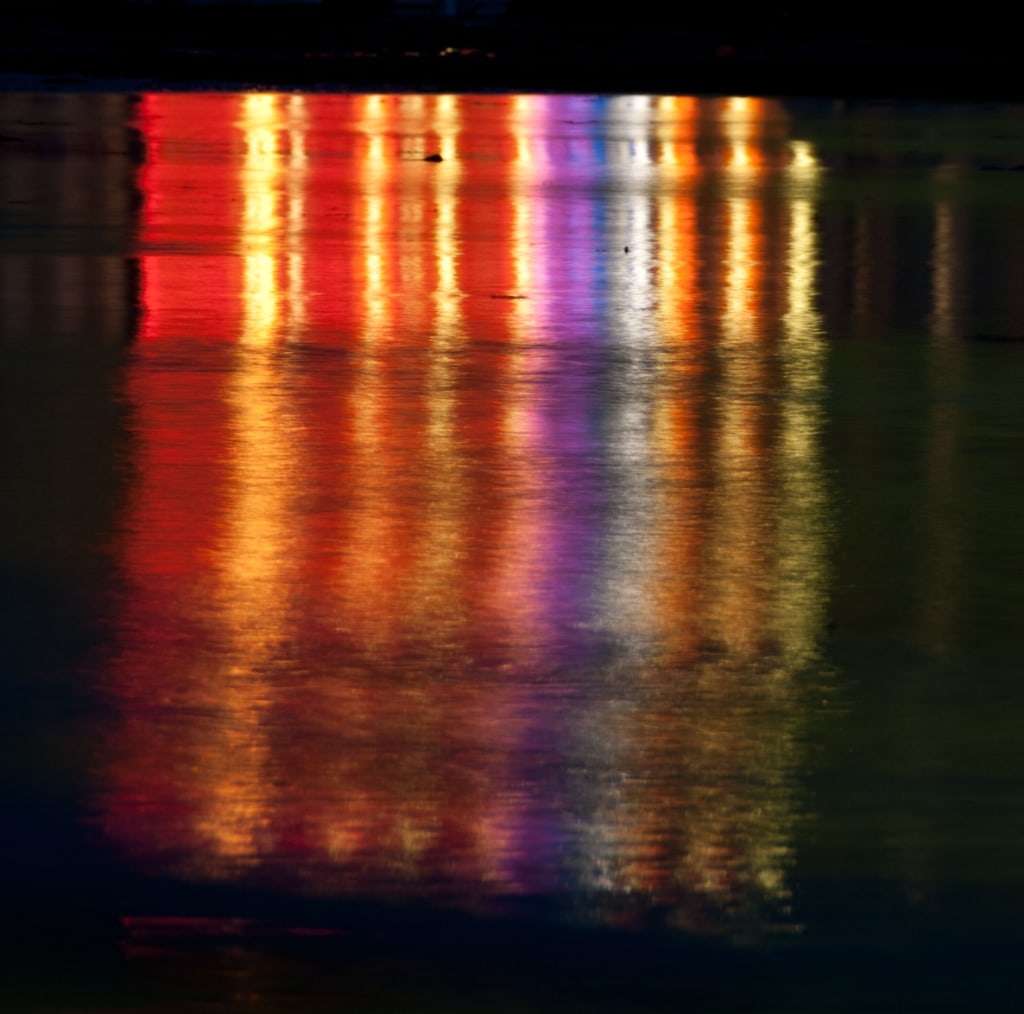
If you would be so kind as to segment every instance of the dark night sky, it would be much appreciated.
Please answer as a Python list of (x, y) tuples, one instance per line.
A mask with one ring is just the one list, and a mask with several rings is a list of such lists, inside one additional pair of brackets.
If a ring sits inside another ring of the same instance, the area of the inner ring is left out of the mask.
[(510, 0), (507, 16), (468, 19), (418, 18), (388, 9), (388, 2), (258, 5), (146, 3), (103, 0), (70, 8), (59, 4), (7, 0), (0, 4), (0, 68), (9, 73), (132, 79), (152, 85), (218, 81), (227, 83), (329, 87), (407, 87), (467, 90), (482, 88), (582, 91), (725, 92), (745, 94), (902, 95), (918, 97), (1013, 97), (1019, 89), (1014, 44), (987, 19), (969, 23), (943, 16), (913, 17), (881, 3), (857, 4), (836, 17), (835, 8), (806, 3), (771, 6), (755, 4), (664, 7), (649, 0), (606, 8), (604, 15), (582, 0)]

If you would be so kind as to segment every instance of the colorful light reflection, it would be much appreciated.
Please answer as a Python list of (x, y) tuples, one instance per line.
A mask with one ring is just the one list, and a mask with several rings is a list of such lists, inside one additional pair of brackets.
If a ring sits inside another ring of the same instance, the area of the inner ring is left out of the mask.
[(111, 755), (106, 827), (137, 862), (198, 878), (239, 878), (325, 894), (418, 896), (485, 908), (518, 895), (572, 894), (594, 918), (620, 919), (662, 908), (679, 924), (726, 927), (738, 911), (784, 903), (803, 671), (813, 657), (825, 584), (825, 489), (817, 448), (821, 349), (815, 309), (814, 149), (790, 139), (772, 102), (623, 97), (148, 95), (139, 117), (150, 155), (142, 174), (142, 337), (129, 382), (138, 446), (138, 478), (118, 554), (129, 594), (111, 687), (125, 718)]

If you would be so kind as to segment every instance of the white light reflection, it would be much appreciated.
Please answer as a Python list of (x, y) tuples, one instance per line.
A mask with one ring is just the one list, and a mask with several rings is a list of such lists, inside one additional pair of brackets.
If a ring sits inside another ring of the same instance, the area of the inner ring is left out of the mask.
[(607, 170), (615, 186), (608, 200), (610, 337), (623, 354), (617, 372), (615, 396), (609, 407), (607, 454), (613, 476), (614, 520), (606, 540), (608, 582), (606, 623), (622, 637), (638, 638), (638, 649), (649, 640), (652, 622), (645, 579), (653, 567), (652, 503), (650, 490), (653, 371), (658, 342), (655, 279), (655, 237), (653, 228), (654, 168), (649, 144), (654, 114), (652, 99), (645, 96), (622, 96), (608, 100), (608, 117), (620, 139), (609, 147)]

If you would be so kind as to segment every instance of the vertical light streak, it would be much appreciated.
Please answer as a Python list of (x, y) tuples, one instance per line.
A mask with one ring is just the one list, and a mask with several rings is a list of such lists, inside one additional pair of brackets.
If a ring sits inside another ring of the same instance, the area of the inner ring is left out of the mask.
[(699, 169), (693, 133), (700, 109), (700, 101), (694, 97), (660, 96), (654, 103), (658, 123), (664, 125), (658, 127), (656, 135), (658, 141), (656, 159), (663, 171), (671, 168), (673, 181), (677, 182), (688, 176), (695, 175)]
[(693, 129), (699, 108), (695, 99), (660, 99), (657, 106), (673, 129), (669, 134), (662, 127), (656, 206), (656, 300), (660, 353), (655, 383), (660, 396), (656, 399), (652, 433), (659, 469), (658, 494), (661, 501), (655, 557), (659, 562), (655, 600), (665, 654), (682, 659), (693, 653), (699, 640), (700, 550), (706, 536), (699, 450), (699, 415), (707, 346), (698, 305), (701, 244), (695, 192), (701, 171), (693, 150)]
[(735, 193), (741, 192), (750, 181), (758, 175), (763, 166), (763, 154), (758, 144), (758, 139), (767, 109), (765, 100), (743, 97), (734, 97), (725, 101), (722, 111), (722, 128), (729, 145), (726, 167), (728, 180)]
[(541, 488), (544, 476), (538, 465), (544, 460), (545, 448), (543, 409), (537, 398), (542, 389), (535, 379), (551, 367), (551, 354), (544, 339), (546, 302), (544, 259), (551, 241), (549, 221), (545, 218), (544, 182), (552, 168), (535, 138), (546, 128), (548, 99), (537, 94), (512, 97), (507, 126), (514, 139), (514, 157), (509, 168), (512, 194), (511, 259), (515, 294), (524, 295), (512, 319), (500, 435), (509, 486), (501, 539), (505, 551), (498, 558), (493, 591), (494, 611), (507, 619), (510, 635), (523, 653), (528, 652), (533, 639), (543, 631), (546, 618), (545, 604), (533, 592), (541, 583), (548, 522)]
[(932, 282), (932, 309), (930, 317), (933, 335), (937, 338), (946, 339), (953, 337), (955, 325), (955, 281), (957, 277), (957, 251), (955, 243), (955, 221), (952, 203), (949, 199), (936, 201), (934, 212), (933, 246), (931, 260)]
[(719, 504), (715, 512), (718, 529), (712, 539), (715, 547), (716, 635), (738, 658), (758, 650), (765, 590), (761, 585), (761, 559), (765, 550), (763, 526), (766, 520), (764, 437), (764, 405), (759, 396), (765, 381), (764, 370), (769, 350), (762, 345), (759, 320), (762, 291), (760, 200), (752, 197), (730, 197), (726, 202), (725, 296), (721, 325), (721, 374), (716, 433), (718, 441), (717, 467)]
[(515, 159), (512, 165), (514, 193), (512, 260), (516, 292), (528, 297), (516, 308), (507, 376), (509, 391), (502, 427), (504, 453), (514, 469), (515, 485), (511, 492), (506, 544), (517, 549), (502, 558), (502, 610), (517, 618), (514, 626), (523, 632), (525, 649), (528, 631), (540, 632), (545, 620), (545, 606), (530, 591), (539, 585), (550, 519), (543, 503), (543, 470), (537, 466), (544, 461), (546, 440), (543, 397), (544, 389), (536, 380), (556, 367), (548, 331), (555, 322), (548, 316), (551, 298), (549, 273), (555, 240), (551, 197), (544, 191), (547, 180), (555, 170), (537, 137), (544, 136), (552, 116), (550, 98), (539, 95), (516, 96), (510, 126), (515, 135)]
[(378, 96), (367, 96), (366, 101), (369, 122), (364, 128), (368, 134), (366, 148), (363, 155), (362, 191), (363, 195), (361, 220), (363, 225), (362, 248), (362, 288), (363, 318), (361, 330), (362, 344), (374, 345), (380, 342), (389, 331), (389, 277), (387, 259), (389, 236), (388, 204), (392, 180), (394, 153), (385, 150), (386, 137), (381, 133), (371, 133), (380, 114)]
[(778, 558), (779, 562), (777, 620), (780, 642), (788, 667), (795, 668), (809, 663), (816, 651), (826, 607), (827, 576), (825, 550), (825, 517), (827, 503), (821, 454), (822, 404), (825, 362), (825, 339), (817, 302), (818, 241), (814, 215), (821, 170), (810, 144), (793, 142), (794, 156), (785, 176), (790, 200), (787, 248), (787, 305), (784, 320), (784, 340), (780, 349), (782, 374), (787, 395), (782, 403), (779, 440), (781, 504), (778, 514)]
[(927, 575), (921, 599), (925, 606), (925, 614), (922, 618), (926, 641), (938, 657), (945, 656), (955, 627), (958, 582), (956, 578), (962, 552), (957, 543), (958, 526), (948, 524), (956, 485), (955, 466), (960, 425), (958, 392), (961, 385), (962, 345), (956, 338), (962, 325), (958, 315), (963, 274), (962, 252), (955, 206), (947, 197), (935, 202), (931, 263), (932, 273), (932, 306), (929, 318), (932, 337), (929, 359), (929, 372), (933, 390), (927, 458), (930, 493), (927, 513), (931, 546), (925, 568)]
[[(535, 593), (542, 584), (547, 519), (539, 464), (544, 457), (544, 433), (540, 407), (535, 401), (538, 385), (532, 381), (548, 357), (537, 341), (542, 325), (536, 316), (543, 308), (543, 269), (537, 254), (546, 241), (537, 193), (547, 170), (544, 157), (534, 141), (534, 133), (545, 120), (545, 100), (539, 96), (512, 96), (505, 105), (505, 127), (512, 141), (507, 177), (511, 204), (509, 250), (512, 293), (528, 296), (517, 304), (509, 319), (508, 346), (496, 435), (503, 491), (490, 535), (495, 552), (486, 595), (489, 614), (499, 620), (508, 649), (526, 669), (535, 664), (536, 644), (543, 643), (548, 617), (545, 601)], [(481, 835), (487, 843), (488, 879), (500, 892), (513, 894), (531, 889), (517, 862), (523, 827), (528, 821), (529, 802), (525, 795), (495, 794), (481, 813)], [(494, 694), (490, 713), (501, 726), (506, 743), (522, 734), (523, 690), (513, 682)]]
[[(243, 201), (240, 247), (243, 263), (241, 347), (246, 350), (227, 394), (232, 415), (231, 476), (227, 491), (229, 514), (220, 554), (220, 607), (232, 646), (225, 671), (217, 673), (216, 690), (220, 735), (207, 742), (204, 768), (215, 776), (197, 829), (212, 840), (213, 852), (228, 863), (254, 862), (261, 848), (260, 833), (270, 819), (266, 769), (269, 751), (263, 727), (269, 692), (264, 670), (273, 666), (286, 621), (282, 604), (298, 577), (290, 508), (297, 478), (292, 410), (284, 395), (279, 362), (265, 346), (281, 337), (284, 298), (281, 283), (292, 247), (302, 230), (301, 129), (294, 130), (290, 145), (296, 172), (286, 190), (282, 141), (288, 133), (279, 95), (251, 95), (241, 98), (240, 124), (246, 152), (238, 179)], [(292, 125), (302, 108), (291, 103)]]
[(394, 603), (396, 584), (396, 519), (387, 506), (390, 475), (395, 463), (394, 425), (389, 417), (387, 351), (396, 331), (394, 289), (396, 222), (400, 212), (396, 198), (399, 157), (392, 135), (397, 97), (369, 95), (356, 97), (355, 125), (363, 143), (357, 178), (362, 236), (353, 258), (360, 282), (361, 315), (355, 317), (356, 338), (353, 381), (349, 402), (352, 415), (351, 442), (351, 475), (346, 481), (350, 506), (345, 515), (349, 525), (337, 535), (345, 550), (337, 577), (342, 604), (338, 619), (370, 653), (386, 643), (388, 633), (397, 619)]
[(636, 638), (636, 651), (648, 651), (660, 618), (651, 613), (649, 581), (653, 565), (653, 528), (656, 523), (649, 479), (653, 467), (651, 440), (654, 376), (651, 368), (658, 352), (655, 277), (656, 252), (652, 209), (655, 172), (651, 159), (650, 142), (653, 117), (652, 100), (645, 96), (621, 96), (608, 101), (608, 115), (621, 139), (610, 148), (607, 170), (614, 187), (609, 203), (610, 291), (610, 339), (622, 353), (616, 383), (616, 396), (610, 407), (606, 453), (613, 473), (613, 524), (606, 537), (608, 584), (606, 622), (618, 635)]
[(241, 340), (246, 344), (265, 345), (277, 335), (281, 300), (278, 276), (282, 221), (280, 208), (283, 170), (278, 134), (282, 127), (278, 96), (270, 94), (250, 94), (243, 97), (241, 126), (245, 143), (245, 156), (240, 182), (243, 199), (243, 212), (241, 242), (244, 267), (242, 300), (244, 312)]
[(286, 261), (288, 315), (288, 335), (303, 334), (307, 325), (307, 311), (308, 297), (306, 275), (306, 193), (309, 186), (309, 170), (306, 142), (308, 119), (305, 96), (295, 95), (289, 98), (286, 107), (287, 136), (289, 143), (286, 160), (287, 164)]
[(780, 900), (787, 896), (786, 871), (792, 860), (788, 835), (779, 832), (793, 825), (795, 802), (784, 776), (794, 764), (794, 727), (799, 717), (794, 679), (815, 656), (824, 614), (827, 579), (824, 542), (826, 501), (820, 446), (824, 356), (824, 337), (817, 308), (818, 241), (814, 218), (819, 168), (811, 146), (793, 141), (793, 157), (783, 176), (788, 202), (785, 255), (785, 306), (778, 352), (782, 396), (770, 455), (768, 445), (755, 448), (759, 463), (750, 460), (745, 467), (775, 474), (776, 503), (770, 508), (761, 498), (743, 508), (756, 510), (775, 531), (752, 532), (750, 538), (762, 543), (747, 580), (757, 575), (760, 594), (771, 607), (763, 611), (761, 637), (770, 650), (762, 677), (764, 698), (777, 711), (772, 735), (759, 744), (763, 787), (758, 798), (755, 823), (761, 830), (751, 835), (751, 872), (764, 892)]
[(704, 815), (688, 807), (689, 797), (661, 777), (674, 750), (694, 764), (693, 744), (686, 741), (686, 720), (667, 716), (686, 713), (679, 688), (665, 671), (694, 664), (701, 631), (700, 613), (701, 553), (707, 534), (703, 521), (699, 451), (700, 384), (694, 383), (705, 350), (696, 309), (700, 243), (692, 185), (699, 169), (692, 150), (693, 119), (699, 111), (694, 100), (660, 100), (656, 102), (658, 147), (655, 173), (645, 188), (651, 196), (652, 292), (642, 294), (651, 304), (655, 325), (648, 376), (634, 378), (649, 400), (645, 451), (636, 460), (620, 462), (621, 469), (636, 468), (634, 500), (644, 504), (628, 521), (644, 530), (648, 544), (641, 560), (644, 571), (638, 582), (647, 643), (628, 676), (634, 685), (634, 713), (608, 716), (619, 749), (615, 760), (629, 776), (633, 791), (615, 793), (604, 806), (605, 830), (598, 854), (606, 889), (668, 899), (678, 881), (712, 887), (715, 858), (701, 855)]
[[(463, 168), (458, 149), (461, 126), (458, 104), (454, 95), (437, 96), (431, 133), (437, 137), (437, 145), (445, 161), (430, 176), (430, 190), (437, 214), (433, 232), (433, 255), (436, 286), (433, 294), (435, 346), (447, 352), (466, 337), (461, 334), (462, 301), (464, 296), (460, 286), (460, 196)], [(431, 358), (432, 364), (446, 366), (451, 357), (442, 354)], [(444, 384), (431, 385), (435, 392)]]
[(722, 130), (731, 152), (725, 170), (727, 185), (725, 201), (724, 301), (721, 323), (721, 375), (716, 437), (719, 504), (714, 512), (718, 527), (713, 539), (715, 549), (714, 612), (715, 635), (737, 659), (757, 652), (765, 604), (763, 571), (766, 531), (765, 410), (759, 396), (766, 382), (765, 371), (770, 353), (763, 343), (764, 259), (763, 196), (754, 189), (762, 180), (763, 157), (759, 145), (765, 106), (761, 99), (733, 98), (722, 109)]
[(432, 465), (427, 474), (421, 548), (416, 566), (418, 590), (416, 609), (424, 625), (447, 628), (451, 643), (461, 643), (465, 636), (464, 598), (466, 577), (462, 570), (466, 553), (467, 501), (464, 454), (457, 440), (458, 371), (468, 358), (467, 339), (463, 317), (462, 263), (460, 241), (468, 212), (460, 196), (463, 163), (459, 157), (460, 103), (453, 95), (436, 96), (428, 123), (444, 161), (430, 172), (423, 202), (436, 208), (432, 239), (424, 248), (424, 254), (432, 259), (434, 286), (429, 303), (433, 315), (427, 327), (431, 336), (426, 376), (427, 424), (424, 449)]
[(741, 347), (754, 337), (758, 312), (758, 287), (760, 279), (759, 237), (759, 205), (756, 200), (746, 197), (731, 197), (726, 204), (727, 223), (722, 331), (724, 347)]

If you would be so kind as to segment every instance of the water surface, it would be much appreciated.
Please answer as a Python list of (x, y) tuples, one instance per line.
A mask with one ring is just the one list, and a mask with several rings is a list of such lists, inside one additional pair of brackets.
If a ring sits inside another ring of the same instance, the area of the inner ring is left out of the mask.
[[(5, 868), (35, 963), (57, 964), (85, 933), (102, 941), (70, 987), (98, 1010), (129, 1001), (142, 1010), (448, 1006), (746, 1009), (928, 1009), (1008, 1004), (1014, 902), (1022, 896), (1017, 621), (1021, 590), (1021, 297), (1016, 278), (1024, 205), (1019, 108), (793, 103), (767, 99), (613, 96), (22, 94), (0, 96), (4, 508), (0, 517), (12, 823)], [(33, 980), (18, 994), (26, 1005), (46, 995)]]

